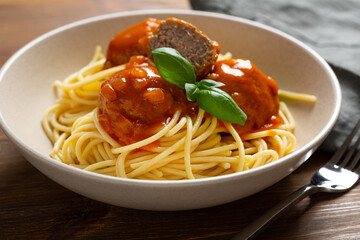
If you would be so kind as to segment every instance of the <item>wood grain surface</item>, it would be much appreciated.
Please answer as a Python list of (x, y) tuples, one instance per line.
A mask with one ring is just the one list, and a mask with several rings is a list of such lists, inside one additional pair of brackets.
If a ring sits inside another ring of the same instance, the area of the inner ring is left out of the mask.
[[(0, 129), (0, 239), (198, 239), (229, 239), (265, 211), (298, 188), (308, 183), (312, 174), (327, 161), (328, 155), (323, 152), (317, 152), (302, 166), (286, 178), (269, 188), (252, 196), (232, 203), (210, 208), (188, 211), (168, 212), (144, 211), (115, 207), (83, 197), (64, 188), (46, 177), (28, 163)], [(0, 66), (14, 53), (25, 44), (43, 33), (68, 23), (88, 17), (113, 12), (141, 9), (167, 8), (190, 9), (189, 3), (185, 0), (57, 0), (0, 0)], [(360, 239), (360, 188), (356, 187), (346, 194), (333, 194), (319, 193), (302, 201), (274, 223), (257, 238), (260, 239)]]

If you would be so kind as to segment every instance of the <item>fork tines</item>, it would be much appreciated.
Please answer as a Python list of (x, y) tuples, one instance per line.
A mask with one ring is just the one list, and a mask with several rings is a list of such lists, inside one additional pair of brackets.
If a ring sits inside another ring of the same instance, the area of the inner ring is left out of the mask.
[[(357, 167), (360, 158), (360, 151), (358, 150), (357, 149), (359, 145), (360, 141), (360, 136), (358, 136), (358, 137), (354, 144), (350, 147), (351, 143), (352, 143), (354, 138), (357, 134), (360, 126), (360, 119), (342, 145), (333, 156), (329, 162), (330, 163), (335, 164), (341, 168), (345, 168), (349, 170), (354, 171), (359, 173), (360, 171), (360, 166)], [(344, 158), (343, 156), (346, 151), (347, 153)], [(357, 168), (355, 169), (356, 166)]]

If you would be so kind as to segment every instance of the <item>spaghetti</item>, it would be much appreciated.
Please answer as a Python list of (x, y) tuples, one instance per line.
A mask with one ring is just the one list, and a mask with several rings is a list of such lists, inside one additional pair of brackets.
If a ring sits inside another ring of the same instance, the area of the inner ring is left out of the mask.
[[(121, 145), (110, 136), (103, 128), (99, 122), (97, 105), (100, 88), (105, 79), (119, 71), (125, 69), (125, 64), (105, 69), (103, 67), (106, 60), (99, 47), (97, 47), (94, 56), (88, 64), (62, 81), (55, 81), (55, 87), (59, 96), (55, 104), (45, 112), (42, 121), (42, 126), (54, 146), (50, 156), (54, 159), (75, 167), (101, 174), (126, 178), (161, 180), (195, 179), (222, 175), (249, 170), (277, 160), (290, 152), (294, 148), (296, 140), (292, 132), (295, 126), (295, 122), (285, 103), (280, 103), (279, 115), (281, 123), (274, 126), (246, 134), (239, 134), (232, 124), (223, 122), (199, 109), (197, 113), (192, 117), (182, 114), (180, 110), (176, 111), (171, 120), (153, 135), (137, 142), (126, 145)], [(231, 54), (225, 57), (230, 58)]]

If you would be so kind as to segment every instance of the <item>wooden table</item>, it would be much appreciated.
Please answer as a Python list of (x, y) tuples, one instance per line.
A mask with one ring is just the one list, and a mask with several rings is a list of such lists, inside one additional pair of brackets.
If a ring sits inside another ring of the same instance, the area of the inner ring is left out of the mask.
[[(318, 151), (301, 167), (289, 176), (271, 187), (253, 196), (220, 206), (198, 210), (174, 212), (141, 211), (112, 206), (83, 197), (64, 188), (46, 177), (29, 164), (19, 153), (0, 129), (0, 239), (228, 239), (276, 203), (298, 188), (308, 183), (311, 176), (326, 160), (328, 154)], [(44, 0), (0, 0), (0, 66), (4, 63), (15, 51), (36, 37), (52, 29), (71, 22), (96, 15), (127, 10), (159, 8), (168, 8), (191, 9), (187, 0), (75, 0), (48, 1)], [(264, 231), (258, 239), (360, 239), (360, 188), (356, 187), (346, 194), (317, 194), (304, 200)]]

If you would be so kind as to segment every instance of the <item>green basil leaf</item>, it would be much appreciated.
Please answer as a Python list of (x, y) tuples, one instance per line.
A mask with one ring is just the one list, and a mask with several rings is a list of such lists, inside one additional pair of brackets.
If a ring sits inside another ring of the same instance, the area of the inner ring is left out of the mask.
[(218, 87), (224, 86), (225, 84), (221, 82), (219, 82), (209, 79), (205, 79), (201, 80), (201, 81), (197, 83), (199, 88), (202, 89), (208, 89)]
[(187, 98), (190, 101), (197, 101), (199, 107), (221, 120), (242, 125), (244, 125), (247, 117), (245, 113), (240, 109), (231, 96), (217, 87), (225, 86), (224, 84), (210, 79), (204, 79), (197, 83), (194, 69), (190, 63), (177, 51), (175, 49), (163, 47), (164, 48), (159, 48), (152, 51), (153, 56), (156, 67), (161, 77), (166, 81), (175, 85), (181, 89), (185, 89)]
[(193, 102), (196, 101), (197, 94), (199, 90), (199, 89), (196, 84), (188, 83), (185, 84), (186, 96), (188, 100)]
[(217, 88), (213, 88), (211, 89), (200, 89), (197, 94), (197, 102), (200, 108), (201, 108), (212, 115), (224, 121), (237, 124), (244, 125), (247, 118), (246, 114), (243, 112), (229, 94)]
[(158, 48), (152, 51), (153, 56), (156, 67), (161, 77), (166, 81), (171, 83), (175, 85), (181, 89), (185, 89), (185, 83), (196, 83), (196, 77), (195, 72), (193, 67), (189, 61), (183, 57), (181, 55), (178, 51), (172, 48), (162, 47), (163, 48)]

